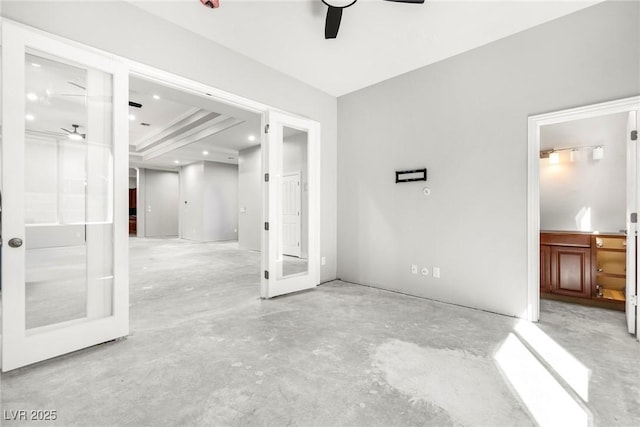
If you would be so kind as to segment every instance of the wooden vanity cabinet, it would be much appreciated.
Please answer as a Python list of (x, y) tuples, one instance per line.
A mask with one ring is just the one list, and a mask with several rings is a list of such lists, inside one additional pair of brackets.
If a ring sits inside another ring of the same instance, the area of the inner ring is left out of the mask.
[(551, 262), (550, 269), (551, 275), (550, 292), (561, 295), (585, 298), (591, 298), (591, 248), (575, 247), (551, 246)]
[(604, 306), (624, 310), (624, 291), (626, 272), (626, 239), (624, 235), (594, 235), (589, 233), (569, 232), (540, 232), (540, 290), (542, 294), (553, 298)]
[(592, 238), (592, 262), (594, 266), (593, 280), (594, 284), (594, 297), (600, 299), (608, 301), (624, 303), (626, 299), (626, 236), (604, 235), (594, 235)]
[(547, 292), (555, 294), (581, 298), (590, 298), (592, 293), (591, 278), (591, 240), (590, 235), (584, 234), (552, 233), (541, 233), (540, 237), (541, 251), (541, 292)]
[(545, 293), (551, 293), (551, 245), (540, 244), (540, 292)]

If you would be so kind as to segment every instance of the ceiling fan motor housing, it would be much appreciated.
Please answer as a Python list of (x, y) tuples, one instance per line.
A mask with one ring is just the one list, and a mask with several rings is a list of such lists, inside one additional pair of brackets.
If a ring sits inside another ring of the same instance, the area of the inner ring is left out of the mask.
[[(337, 36), (341, 22), (343, 9), (347, 8), (355, 4), (357, 0), (321, 0), (328, 8), (325, 24), (325, 39), (335, 39)], [(386, 0), (400, 3), (423, 4), (425, 0)]]

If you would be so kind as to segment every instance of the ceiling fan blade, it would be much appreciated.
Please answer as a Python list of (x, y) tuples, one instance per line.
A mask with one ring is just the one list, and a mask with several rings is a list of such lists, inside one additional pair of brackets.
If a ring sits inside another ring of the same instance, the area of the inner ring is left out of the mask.
[(60, 129), (68, 133), (73, 133), (73, 132), (67, 129), (63, 128)]
[(337, 36), (341, 21), (343, 9), (329, 6), (326, 17), (325, 28), (325, 39), (335, 39)]
[(79, 88), (83, 90), (85, 90), (87, 89), (83, 86), (77, 83), (71, 82), (73, 81), (68, 81), (67, 83), (71, 85)]

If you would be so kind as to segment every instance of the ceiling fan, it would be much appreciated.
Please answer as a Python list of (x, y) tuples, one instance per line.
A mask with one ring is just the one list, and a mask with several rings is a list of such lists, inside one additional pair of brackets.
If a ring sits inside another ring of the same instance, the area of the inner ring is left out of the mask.
[(79, 141), (85, 139), (86, 135), (85, 133), (79, 133), (78, 131), (79, 125), (75, 124), (72, 124), (73, 131), (71, 131), (65, 128), (60, 128), (64, 131), (68, 133), (67, 134), (68, 138), (72, 140)]
[[(325, 39), (335, 39), (337, 36), (341, 21), (343, 9), (353, 6), (358, 0), (320, 0), (328, 6), (325, 24)], [(423, 4), (425, 0), (385, 0), (395, 2), (417, 4)]]

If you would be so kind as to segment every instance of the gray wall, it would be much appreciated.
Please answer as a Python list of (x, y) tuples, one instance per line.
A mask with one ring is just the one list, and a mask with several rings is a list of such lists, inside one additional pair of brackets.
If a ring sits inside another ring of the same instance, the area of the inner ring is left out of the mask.
[(261, 146), (256, 146), (239, 151), (239, 161), (238, 165), (239, 175), (239, 215), (238, 242), (240, 248), (261, 251), (261, 229), (260, 224), (262, 220), (262, 191), (261, 168)]
[(204, 166), (203, 162), (198, 162), (182, 167), (180, 171), (180, 237), (185, 239), (201, 241), (203, 234), (203, 222), (202, 218), (203, 212), (202, 183), (203, 185)]
[(321, 280), (326, 281), (336, 278), (337, 152), (337, 99), (249, 58), (177, 26), (168, 21), (155, 17), (128, 3), (120, 1), (98, 2), (32, 1), (4, 1), (2, 3), (2, 16), (174, 73), (272, 106), (317, 120), (322, 124), (321, 157), (322, 170), (321, 175), (321, 255), (326, 256), (327, 264), (321, 267)]
[(60, 225), (49, 225), (25, 226), (25, 244), (27, 249), (49, 248), (54, 247), (79, 246), (85, 244), (85, 224), (67, 225), (62, 224)]
[(181, 219), (181, 238), (199, 241), (220, 241), (237, 239), (238, 219), (238, 165), (204, 161), (191, 164), (181, 168), (180, 191)]
[(138, 168), (137, 197), (137, 209), (136, 211), (137, 215), (136, 219), (137, 225), (137, 237), (145, 237), (145, 230), (146, 226), (145, 215), (146, 196), (145, 192), (146, 184), (146, 169), (142, 168)]
[(161, 237), (178, 236), (179, 179), (177, 172), (146, 169), (145, 174), (145, 220), (144, 224), (146, 237)]
[(204, 165), (203, 198), (203, 241), (210, 241), (236, 240), (238, 225), (238, 166), (234, 164), (228, 164), (205, 161)]
[[(239, 246), (244, 249), (261, 250), (262, 214), (261, 146), (257, 146), (239, 151)], [(301, 203), (303, 209), (308, 206), (307, 175), (307, 133), (301, 133), (283, 139), (283, 172), (290, 172), (301, 171), (302, 191)], [(308, 217), (303, 211), (301, 226), (301, 257), (306, 258), (308, 254)]]
[[(560, 162), (552, 165), (548, 159), (540, 159), (540, 229), (545, 230), (554, 230), (615, 232), (625, 228), (626, 198), (626, 146), (628, 113), (621, 113), (545, 126), (541, 128), (541, 148), (546, 149), (600, 145), (604, 147), (604, 159), (593, 161), (591, 148), (577, 151), (578, 159), (571, 163), (569, 151), (559, 151)], [(582, 221), (587, 210), (590, 221)]]
[[(636, 95), (640, 92), (640, 5), (636, 2), (606, 2), (457, 56), (339, 98), (339, 143), (338, 275), (341, 279), (520, 317), (526, 314), (527, 266), (527, 116)], [(394, 184), (394, 170), (428, 167), (428, 183)], [(410, 274), (410, 264), (441, 268), (441, 279)], [(427, 185), (433, 192), (427, 198), (421, 191)]]

